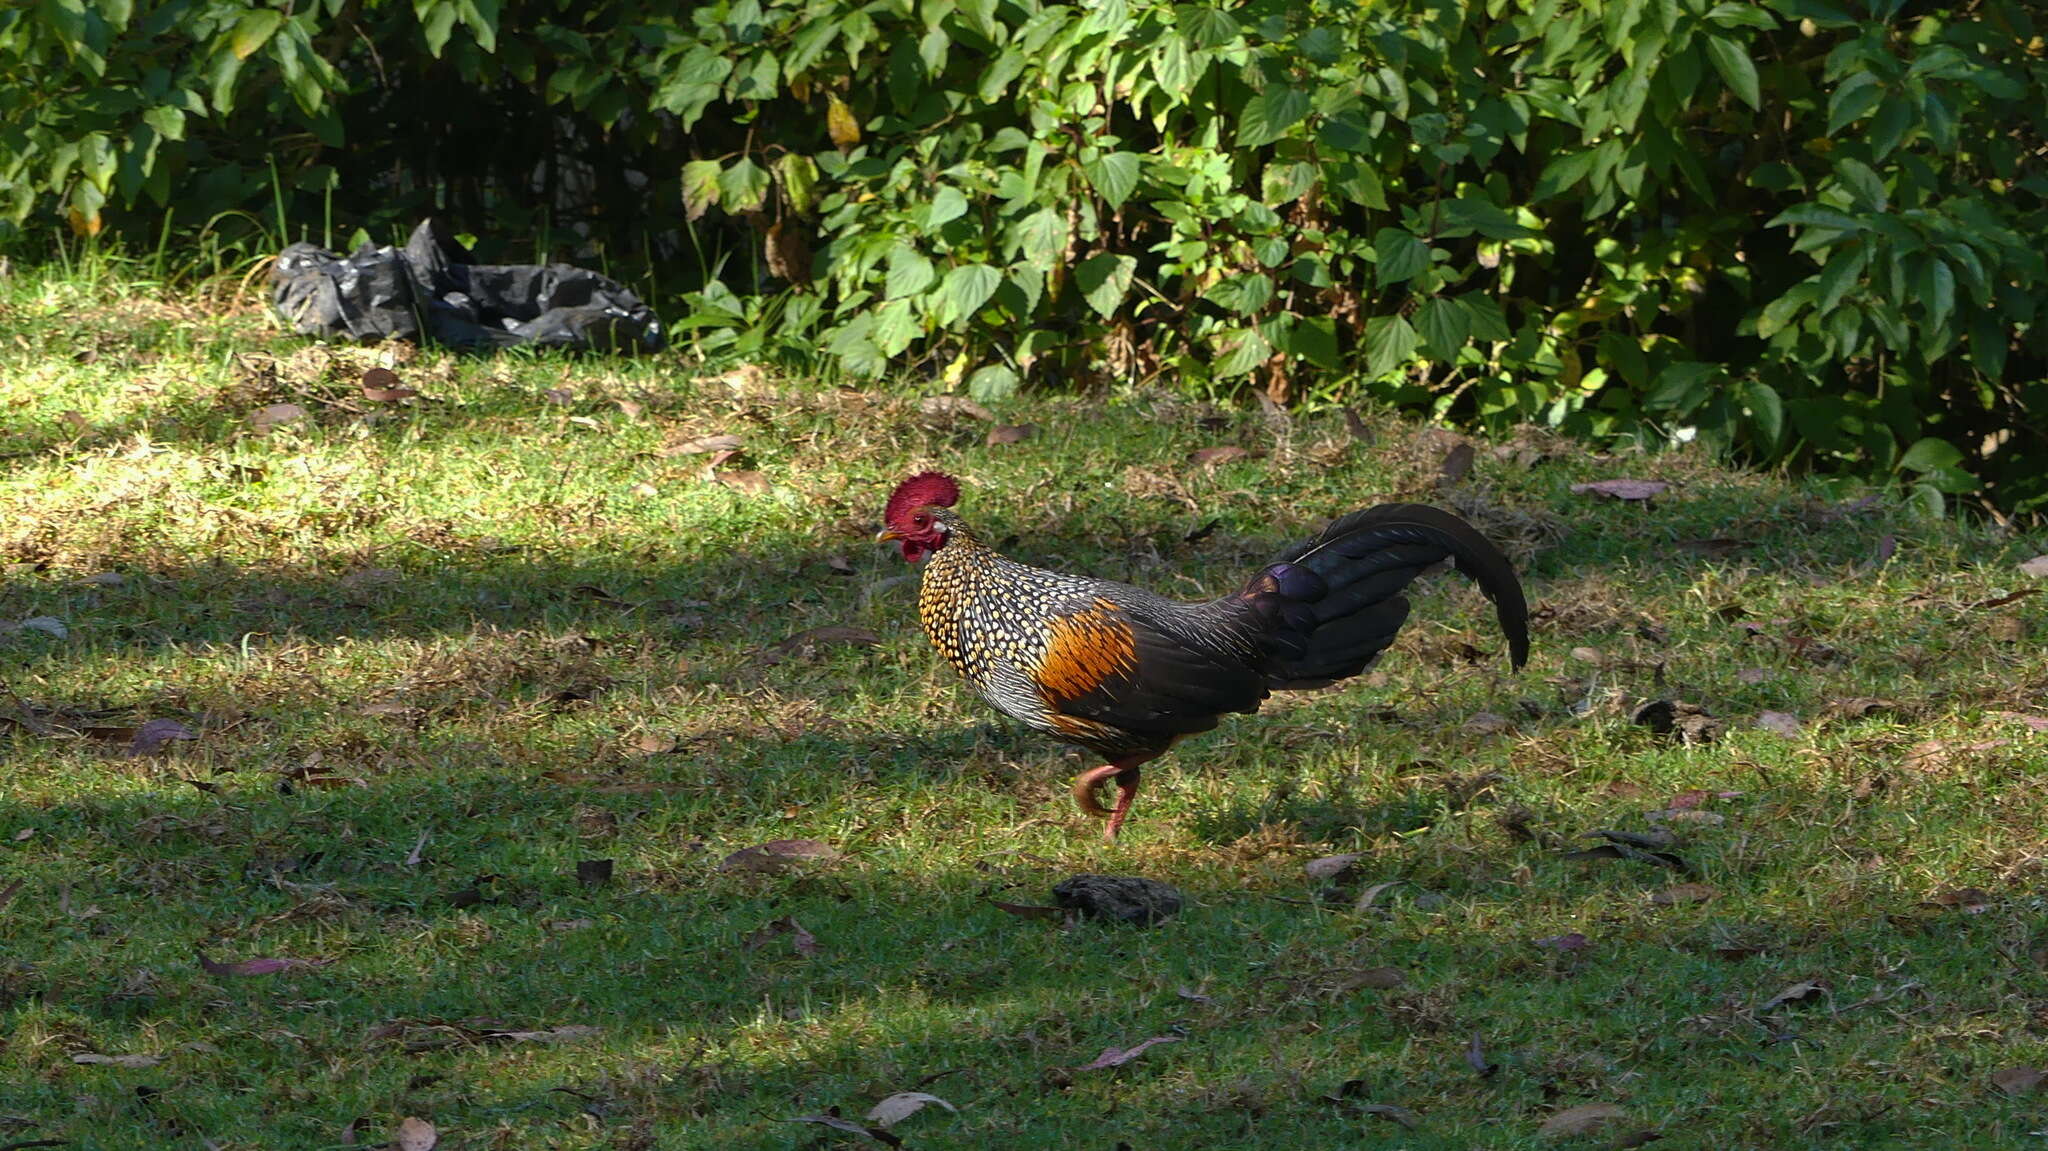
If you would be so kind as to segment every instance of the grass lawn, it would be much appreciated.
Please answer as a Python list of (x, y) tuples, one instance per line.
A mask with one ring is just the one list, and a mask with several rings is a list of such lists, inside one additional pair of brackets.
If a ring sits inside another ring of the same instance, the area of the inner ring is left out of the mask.
[[(2042, 1146), (2048, 1099), (2021, 1070), (2048, 1065), (2048, 925), (2041, 896), (2048, 803), (2048, 624), (2022, 563), (2048, 543), (1920, 517), (1888, 496), (1723, 468), (1695, 452), (1602, 454), (1531, 431), (1477, 448), (1459, 476), (1449, 434), (1386, 418), (1220, 411), (1154, 392), (1018, 398), (986, 420), (927, 398), (685, 363), (402, 354), (392, 370), (414, 397), (370, 400), (359, 382), (387, 353), (320, 348), (276, 335), (257, 311), (31, 269), (0, 290), (0, 1146), (258, 1149), (421, 1146), (429, 1123), (443, 1148), (769, 1148), (883, 1144), (877, 1137), (792, 1118), (862, 1115), (894, 1092), (942, 1097), (883, 1133), (913, 1148), (1541, 1147), (1873, 1148)], [(1453, 575), (1424, 587), (1403, 640), (1371, 677), (1231, 720), (1153, 767), (1124, 841), (1106, 847), (1065, 791), (1086, 760), (1009, 726), (965, 693), (916, 629), (914, 570), (870, 538), (890, 485), (927, 465), (961, 476), (964, 515), (1015, 556), (1196, 596), (1233, 588), (1261, 559), (1340, 512), (1395, 497), (1461, 509), (1521, 563), (1537, 617), (1532, 663), (1512, 674), (1484, 599)], [(1132, 873), (1178, 885), (1187, 909), (1150, 930), (1010, 915), (1076, 872)], [(1631, 721), (1641, 703), (1698, 704), (1720, 724), (1699, 743)], [(817, 840), (838, 857), (797, 862), (731, 854), (769, 840)], [(1647, 503), (1571, 489), (1609, 478), (1669, 483)], [(739, 437), (716, 483), (695, 438)], [(1648, 837), (1576, 860), (1602, 830)], [(1086, 1066), (1150, 1038), (1166, 1038), (1118, 1067)], [(1021, 442), (987, 443), (993, 424), (1036, 426)]]

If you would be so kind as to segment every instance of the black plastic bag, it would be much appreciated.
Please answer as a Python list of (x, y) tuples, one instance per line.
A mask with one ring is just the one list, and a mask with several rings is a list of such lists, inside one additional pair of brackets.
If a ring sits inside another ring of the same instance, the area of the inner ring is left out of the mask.
[(364, 245), (346, 258), (304, 242), (289, 245), (279, 256), (271, 272), (274, 307), (300, 334), (369, 343), (387, 339), (430, 340), (458, 348), (494, 348), (525, 344), (628, 353), (659, 351), (665, 342), (661, 327), (651, 310), (626, 288), (598, 273), (567, 265), (482, 265), (434, 219), (421, 222), (404, 249)]

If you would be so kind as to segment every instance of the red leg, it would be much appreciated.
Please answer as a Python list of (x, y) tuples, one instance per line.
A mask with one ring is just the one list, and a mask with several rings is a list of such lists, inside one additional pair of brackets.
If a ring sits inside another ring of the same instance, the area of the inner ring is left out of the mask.
[[(1152, 759), (1154, 754), (1131, 756), (1085, 772), (1075, 779), (1072, 791), (1078, 805), (1088, 814), (1108, 818), (1104, 839), (1114, 842), (1129, 812), (1140, 784), (1140, 765)], [(1114, 809), (1103, 807), (1095, 794), (1096, 789), (1112, 778), (1116, 781), (1119, 793)]]

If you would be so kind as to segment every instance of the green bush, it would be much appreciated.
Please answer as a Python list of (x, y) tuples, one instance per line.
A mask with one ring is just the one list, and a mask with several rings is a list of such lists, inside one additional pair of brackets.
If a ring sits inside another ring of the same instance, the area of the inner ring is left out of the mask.
[[(142, 98), (118, 107), (84, 83), (0, 176), (19, 213), (58, 198), (86, 217), (108, 196), (180, 202), (185, 186), (150, 167), (150, 134), (220, 142), (310, 132), (285, 184), (354, 185), (363, 161), (389, 165), (480, 234), (532, 224), (526, 173), (550, 151), (490, 149), (464, 168), (446, 148), (479, 132), (477, 98), (505, 100), (517, 127), (580, 149), (606, 207), (600, 225), (641, 227), (658, 264), (691, 267), (683, 327), (714, 353), (826, 356), (854, 376), (921, 369), (986, 397), (1021, 385), (1152, 379), (1205, 395), (1258, 387), (1276, 398), (1370, 396), (1447, 418), (1496, 423), (1535, 420), (1591, 436), (1695, 437), (1756, 458), (1905, 476), (1931, 504), (1982, 489), (2007, 508), (2048, 506), (2048, 344), (2041, 237), (2048, 234), (2048, 28), (2031, 5), (2005, 0), (1926, 6), (1688, 0), (1259, 0), (1246, 4), (1008, 0), (744, 0), (691, 6), (449, 3), (325, 2), (289, 16), (227, 0), (153, 6), (150, 18), (197, 49), (172, 52), (115, 2), (77, 18), (79, 0), (43, 0), (0, 19), (0, 109), (57, 86), (17, 60), (79, 73), (94, 57)], [(256, 136), (215, 96), (236, 87), (232, 58), (275, 68)]]

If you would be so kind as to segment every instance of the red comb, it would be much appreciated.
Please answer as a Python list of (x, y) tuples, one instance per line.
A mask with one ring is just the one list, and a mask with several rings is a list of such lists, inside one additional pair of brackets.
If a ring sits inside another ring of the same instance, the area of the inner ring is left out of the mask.
[(884, 522), (892, 527), (902, 527), (912, 509), (927, 506), (951, 506), (958, 502), (960, 490), (955, 480), (944, 473), (928, 471), (913, 476), (901, 483), (891, 495), (885, 508)]

